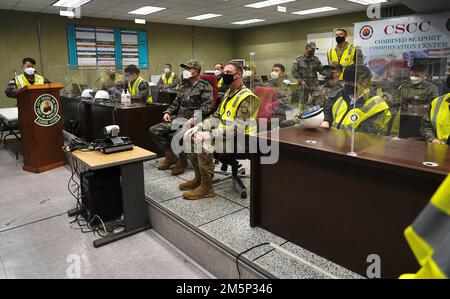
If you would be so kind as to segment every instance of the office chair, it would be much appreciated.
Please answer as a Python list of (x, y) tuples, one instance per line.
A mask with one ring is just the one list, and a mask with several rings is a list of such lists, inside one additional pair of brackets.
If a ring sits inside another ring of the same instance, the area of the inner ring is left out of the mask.
[(278, 89), (271, 87), (257, 86), (254, 93), (258, 97), (260, 101), (260, 105), (259, 112), (257, 118), (258, 122), (258, 132), (261, 132), (262, 129), (261, 124), (266, 123), (265, 130), (271, 130), (271, 122), (279, 106), (278, 97)]
[[(222, 164), (221, 171), (216, 171), (213, 173), (222, 175), (225, 177), (213, 180), (213, 185), (217, 185), (222, 183), (228, 181), (232, 180), (233, 186), (240, 194), (241, 199), (246, 199), (248, 194), (246, 187), (242, 181), (243, 178), (251, 178), (246, 174), (246, 170), (239, 162), (239, 160), (245, 160), (250, 159), (250, 154), (246, 153), (215, 153), (214, 157), (218, 162)], [(231, 166), (231, 173), (227, 171), (229, 166)]]
[[(18, 108), (2, 108), (0, 111), (0, 144), (6, 144), (6, 138), (9, 136), (13, 136), (20, 142), (21, 140), (16, 131), (19, 130), (18, 121)], [(16, 149), (16, 160), (18, 160), (18, 155), (19, 149)], [(8, 133), (5, 135), (4, 135), (6, 131)]]
[(206, 74), (202, 74), (204, 75), (200, 75), (200, 78), (209, 82), (213, 88), (213, 95), (214, 103), (214, 107), (216, 110), (219, 104), (218, 101), (219, 90), (218, 86), (217, 77), (214, 75)]

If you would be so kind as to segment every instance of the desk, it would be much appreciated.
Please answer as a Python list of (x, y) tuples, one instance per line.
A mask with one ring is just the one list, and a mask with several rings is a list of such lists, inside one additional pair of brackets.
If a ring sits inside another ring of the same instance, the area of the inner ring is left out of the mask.
[[(415, 273), (419, 267), (403, 235), (405, 228), (410, 225), (428, 203), (431, 197), (450, 171), (450, 149), (446, 146), (410, 140), (393, 140), (389, 138), (357, 134), (356, 143), (357, 158), (349, 156), (351, 133), (339, 130), (309, 130), (293, 127), (279, 130), (279, 138), (261, 135), (259, 137), (279, 144), (280, 156), (278, 163), (274, 165), (260, 165), (260, 155), (253, 155), (251, 163), (251, 227), (259, 226), (294, 243), (355, 272), (365, 276), (369, 264), (365, 261), (370, 254), (378, 254), (381, 259), (381, 272), (383, 278), (396, 278), (403, 273)], [(430, 161), (440, 163), (440, 167), (430, 168), (423, 166), (422, 161)], [(315, 144), (307, 144), (310, 139), (318, 142)]]
[(107, 155), (97, 151), (87, 152), (77, 151), (73, 153), (73, 157), (82, 163), (86, 165), (89, 170), (96, 170), (119, 166), (121, 171), (122, 191), (122, 199), (125, 230), (121, 233), (116, 234), (108, 237), (99, 239), (94, 241), (94, 247), (97, 248), (127, 237), (151, 228), (147, 218), (145, 199), (143, 161), (156, 157), (156, 154), (135, 146), (132, 151), (121, 152)]
[[(79, 128), (77, 132), (70, 132), (89, 141), (104, 138), (103, 127), (114, 124), (119, 125), (121, 130), (120, 135), (130, 137), (134, 144), (138, 146), (159, 154), (161, 154), (161, 151), (151, 138), (149, 134), (149, 128), (154, 125), (162, 122), (163, 113), (167, 108), (168, 104), (157, 104), (135, 103), (128, 105), (123, 105), (119, 103), (103, 102), (95, 102), (87, 101), (80, 105), (81, 98), (62, 97), (63, 105), (63, 117), (66, 130), (74, 127)], [(77, 119), (78, 111), (80, 111)]]

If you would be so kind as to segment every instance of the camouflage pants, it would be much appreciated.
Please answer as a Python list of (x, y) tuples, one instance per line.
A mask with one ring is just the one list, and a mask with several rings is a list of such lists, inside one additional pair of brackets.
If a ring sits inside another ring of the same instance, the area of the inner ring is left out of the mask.
[(171, 146), (171, 142), (174, 135), (177, 134), (182, 131), (185, 130), (183, 127), (177, 130), (173, 130), (172, 127), (172, 122), (163, 122), (158, 124), (151, 127), (150, 126), (149, 132), (151, 137), (158, 146), (160, 148), (164, 150), (169, 149)]
[(212, 154), (203, 152), (198, 154), (194, 153), (189, 154), (188, 157), (195, 169), (196, 168), (198, 167), (201, 177), (202, 181), (202, 185), (205, 181), (211, 182), (214, 176), (215, 163), (214, 165), (214, 154)]

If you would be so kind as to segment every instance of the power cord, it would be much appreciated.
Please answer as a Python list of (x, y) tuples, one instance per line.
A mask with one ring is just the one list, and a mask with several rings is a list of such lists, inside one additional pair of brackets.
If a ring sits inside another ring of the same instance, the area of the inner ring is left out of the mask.
[(241, 274), (239, 266), (239, 260), (241, 256), (255, 249), (263, 246), (270, 245), (270, 243), (269, 242), (265, 242), (254, 246), (248, 249), (243, 252), (239, 253), (236, 258), (236, 264), (238, 275), (238, 279), (241, 279)]

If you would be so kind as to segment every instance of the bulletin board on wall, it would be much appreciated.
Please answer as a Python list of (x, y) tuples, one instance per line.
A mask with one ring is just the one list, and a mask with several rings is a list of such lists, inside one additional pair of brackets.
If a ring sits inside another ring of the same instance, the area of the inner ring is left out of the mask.
[(136, 30), (124, 29), (116, 27), (109, 27), (91, 26), (68, 24), (67, 27), (69, 58), (69, 64), (71, 69), (91, 69), (112, 68), (121, 69), (131, 64), (137, 65), (142, 69), (149, 69), (148, 56), (147, 32), (142, 30)]

